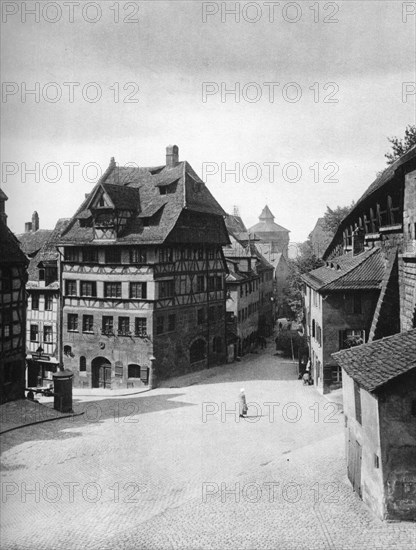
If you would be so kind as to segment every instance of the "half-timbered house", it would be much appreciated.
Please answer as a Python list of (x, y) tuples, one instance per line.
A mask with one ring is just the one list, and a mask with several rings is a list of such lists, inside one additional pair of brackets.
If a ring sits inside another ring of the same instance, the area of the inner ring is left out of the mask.
[(81, 387), (136, 387), (147, 383), (148, 367), (153, 363), (158, 376), (163, 378), (224, 362), (226, 354), (225, 329), (225, 280), (226, 266), (221, 246), (229, 242), (224, 222), (224, 212), (202, 181), (186, 161), (180, 162), (177, 146), (169, 146), (166, 151), (166, 165), (154, 167), (118, 167), (113, 158), (108, 168), (71, 220), (61, 236), (63, 309), (62, 324), (62, 357), (65, 367), (75, 372), (74, 384)]
[(325, 265), (304, 275), (305, 295), (306, 327), (310, 345), (310, 354), (315, 384), (324, 393), (341, 384), (341, 370), (331, 354), (357, 343), (367, 343), (416, 327), (416, 145), (380, 174), (364, 193), (340, 224), (323, 257)]
[(52, 383), (53, 375), (58, 369), (60, 358), (60, 322), (61, 294), (59, 278), (59, 254), (55, 244), (61, 232), (69, 220), (62, 219), (57, 222), (55, 230), (42, 230), (37, 226), (36, 230), (26, 224), (26, 233), (18, 236), (22, 250), (26, 253), (30, 261), (28, 269), (28, 280), (26, 284), (26, 289), (28, 298), (26, 323), (27, 377), (27, 387), (46, 386)]
[(7, 226), (7, 217), (5, 211), (5, 203), (7, 196), (0, 189), (0, 332), (0, 403), (19, 399), (24, 397), (25, 381), (25, 334), (26, 312), (26, 296), (25, 291), (27, 259), (21, 250), (17, 239)]

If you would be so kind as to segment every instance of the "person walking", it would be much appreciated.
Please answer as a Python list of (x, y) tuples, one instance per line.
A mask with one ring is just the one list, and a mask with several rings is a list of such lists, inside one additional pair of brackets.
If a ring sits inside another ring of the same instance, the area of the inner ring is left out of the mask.
[(239, 398), (240, 410), (240, 414), (239, 416), (244, 418), (247, 414), (248, 409), (246, 401), (245, 390), (242, 388), (240, 391)]

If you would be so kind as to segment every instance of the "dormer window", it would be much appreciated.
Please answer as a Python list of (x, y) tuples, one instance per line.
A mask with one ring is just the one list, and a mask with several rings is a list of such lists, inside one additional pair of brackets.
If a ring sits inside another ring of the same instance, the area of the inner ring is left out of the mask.
[(39, 281), (44, 281), (45, 279), (45, 269), (41, 268), (39, 270)]
[(106, 205), (104, 200), (104, 196), (102, 195), (99, 200), (98, 205), (100, 207), (105, 207)]

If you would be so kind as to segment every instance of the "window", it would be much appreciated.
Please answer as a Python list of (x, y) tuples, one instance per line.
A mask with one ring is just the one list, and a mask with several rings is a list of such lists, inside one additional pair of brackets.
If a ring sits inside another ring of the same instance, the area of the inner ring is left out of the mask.
[(312, 320), (312, 337), (315, 338), (316, 331), (316, 327), (315, 320)]
[(214, 306), (210, 306), (208, 312), (208, 319), (210, 323), (214, 322), (215, 318), (215, 308)]
[(103, 316), (102, 321), (102, 334), (105, 335), (114, 335), (113, 317), (111, 316)]
[(110, 297), (114, 298), (121, 297), (121, 292), (122, 288), (121, 286), (121, 282), (110, 282), (104, 284), (104, 296), (106, 297)]
[(365, 343), (365, 330), (357, 329), (348, 329), (340, 332), (340, 340), (339, 344), (341, 349), (345, 349), (353, 347)]
[(147, 261), (147, 254), (145, 249), (139, 248), (134, 248), (130, 249), (130, 263), (139, 263), (139, 264), (148, 262)]
[(130, 298), (142, 299), (146, 299), (147, 297), (147, 283), (145, 282), (133, 282), (135, 283), (130, 283)]
[(172, 262), (173, 260), (173, 253), (172, 248), (163, 248), (159, 249), (159, 260), (161, 263)]
[(45, 279), (45, 269), (41, 268), (39, 270), (39, 281), (44, 281)]
[(361, 402), (360, 387), (356, 381), (354, 381), (354, 388), (355, 408), (355, 414), (357, 422), (361, 423), (362, 425), (362, 421)]
[(96, 282), (85, 281), (81, 281), (81, 286), (80, 284), (81, 290), (81, 296), (88, 296), (95, 297), (96, 295)]
[(30, 327), (30, 341), (33, 342), (38, 342), (39, 340), (39, 328), (37, 324), (31, 324)]
[(378, 469), (379, 467), (379, 456), (376, 454), (374, 454), (374, 468)]
[(79, 360), (79, 368), (80, 372), (85, 372), (86, 370), (86, 358), (85, 356), (81, 356)]
[(84, 332), (93, 332), (93, 316), (91, 315), (83, 315), (83, 319), (82, 330)]
[(147, 319), (145, 318), (135, 318), (135, 335), (138, 336), (146, 336), (147, 334)]
[(197, 292), (204, 292), (205, 290), (205, 276), (203, 275), (198, 275), (197, 278)]
[(362, 306), (361, 299), (361, 295), (357, 293), (356, 292), (353, 296), (353, 313), (356, 314), (361, 314), (362, 312)]
[(53, 295), (48, 293), (49, 294), (45, 294), (45, 310), (52, 310), (53, 308)]
[(198, 339), (191, 345), (190, 350), (190, 362), (192, 363), (205, 359), (206, 355), (206, 344), (204, 340), (200, 339)]
[(198, 309), (197, 312), (197, 324), (200, 325), (204, 323), (205, 319), (205, 314), (204, 309)]
[(82, 251), (83, 262), (90, 263), (98, 263), (98, 252), (97, 248), (89, 247), (85, 247)]
[(52, 343), (53, 341), (53, 335), (52, 326), (44, 326), (43, 335), (43, 341), (46, 343)]
[(67, 345), (64, 345), (64, 355), (67, 356), (73, 357), (72, 350), (71, 346)]
[(175, 330), (176, 326), (176, 315), (174, 314), (170, 314), (168, 317), (168, 331), (171, 332)]
[(159, 284), (159, 298), (173, 297), (174, 293), (174, 280), (172, 279), (170, 280), (160, 281)]
[(9, 310), (4, 310), (3, 313), (2, 322), (1, 324), (3, 328), (3, 337), (6, 338), (10, 337), (12, 334), (12, 312)]
[(123, 336), (127, 336), (130, 335), (130, 324), (129, 317), (119, 317), (118, 322), (118, 334)]
[(160, 334), (164, 332), (164, 317), (160, 316), (158, 318), (157, 316), (156, 330), (156, 334)]
[(110, 264), (117, 264), (121, 263), (121, 248), (117, 247), (107, 247), (105, 250), (105, 263)]
[(68, 261), (74, 262), (78, 262), (80, 258), (80, 250), (79, 248), (71, 247), (67, 247), (69, 248), (65, 248), (64, 255), (65, 260)]
[(215, 259), (215, 252), (216, 252), (214, 248), (210, 248), (208, 251), (208, 259), (212, 260)]
[(78, 315), (76, 314), (71, 314), (73, 313), (69, 314), (68, 313), (67, 322), (68, 331), (78, 331)]
[(140, 378), (140, 365), (136, 364), (129, 364), (128, 367), (128, 378)]
[(35, 292), (32, 295), (32, 310), (38, 310), (39, 308), (39, 294)]
[(76, 296), (77, 294), (77, 281), (75, 280), (66, 280), (65, 283), (65, 291), (66, 295), (71, 296)]

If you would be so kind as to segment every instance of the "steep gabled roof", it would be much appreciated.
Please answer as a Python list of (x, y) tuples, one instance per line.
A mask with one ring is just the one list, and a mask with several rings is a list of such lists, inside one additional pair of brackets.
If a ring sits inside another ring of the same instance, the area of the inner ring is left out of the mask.
[(20, 247), (22, 251), (26, 254), (30, 256), (38, 252), (42, 247), (48, 240), (52, 234), (54, 230), (48, 230), (40, 229), (34, 232), (30, 232), (19, 234), (16, 236), (20, 243)]
[(333, 354), (332, 355), (339, 365), (362, 387), (366, 390), (372, 392), (377, 390), (382, 386), (395, 378), (416, 368), (416, 328), (408, 332), (400, 333), (369, 343), (343, 350)]
[(363, 290), (380, 289), (383, 278), (386, 265), (382, 254), (380, 248), (373, 248), (358, 255), (346, 254), (333, 259), (332, 261), (328, 261), (326, 265), (311, 271), (302, 275), (302, 279), (307, 285), (320, 292), (346, 290)]
[[(39, 274), (38, 267), (41, 262), (44, 265), (57, 262), (59, 254), (56, 247), (56, 243), (58, 242), (62, 232), (71, 220), (63, 218), (58, 220), (54, 229), (50, 233), (49, 237), (38, 252), (30, 259), (28, 270), (29, 281), (39, 281)], [(33, 288), (33, 285), (28, 287)]]
[(410, 169), (414, 169), (416, 162), (416, 145), (414, 145), (408, 152), (403, 155), (391, 165), (386, 168), (371, 184), (354, 205), (350, 211), (343, 219), (340, 223), (335, 234), (331, 240), (323, 256), (325, 260), (340, 239), (343, 231), (350, 221), (355, 216), (357, 212), (369, 198), (385, 186), (392, 182), (396, 176), (403, 168), (405, 164), (410, 164)]
[[(160, 244), (166, 241), (184, 211), (200, 214), (208, 214), (223, 217), (225, 213), (203, 182), (186, 161), (178, 162), (175, 166), (143, 167), (117, 167), (113, 159), (108, 169), (78, 210), (61, 238), (61, 244), (85, 244), (93, 242), (93, 231), (91, 227), (84, 227), (80, 222), (79, 218), (88, 217), (90, 213), (82, 214), (89, 206), (90, 199), (96, 192), (98, 186), (102, 186), (108, 193), (116, 208), (126, 209), (127, 205), (134, 206), (133, 213), (122, 233), (116, 238), (116, 243), (134, 244), (138, 243), (149, 244)], [(160, 196), (160, 189), (177, 181), (174, 191)], [(154, 223), (143, 224), (143, 218), (147, 218), (155, 216)], [(207, 230), (207, 243), (213, 238)], [(228, 239), (223, 238), (224, 245)], [(224, 229), (221, 234), (226, 235)]]
[(16, 237), (7, 226), (7, 225), (0, 220), (0, 264), (10, 265), (11, 264), (21, 264), (28, 265), (28, 260), (19, 245), (19, 242)]

